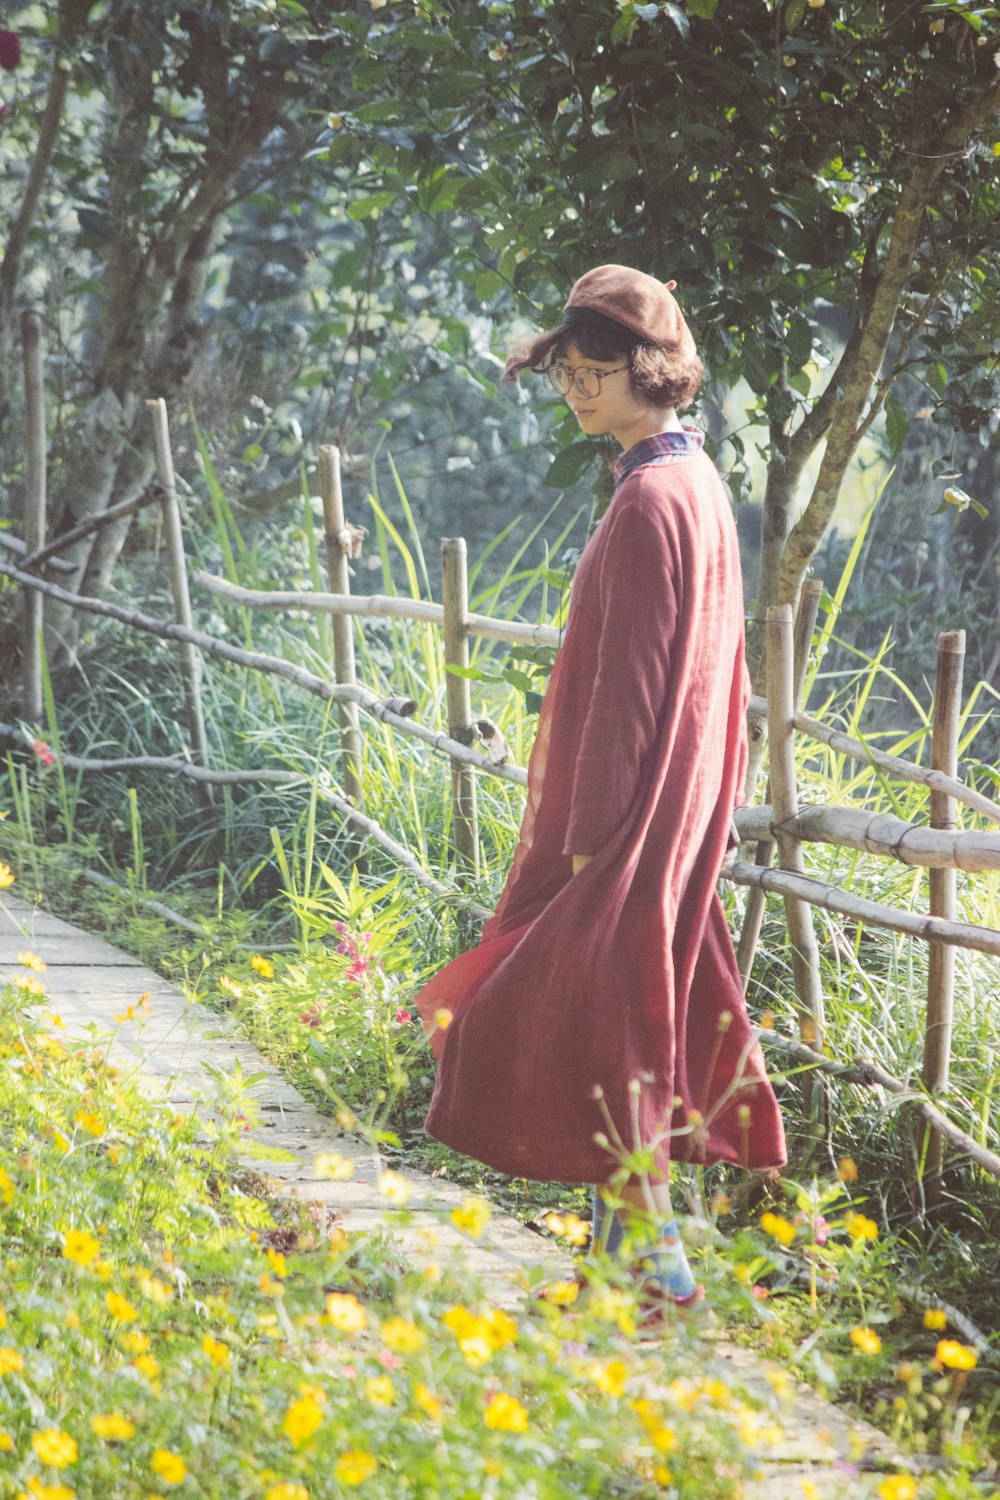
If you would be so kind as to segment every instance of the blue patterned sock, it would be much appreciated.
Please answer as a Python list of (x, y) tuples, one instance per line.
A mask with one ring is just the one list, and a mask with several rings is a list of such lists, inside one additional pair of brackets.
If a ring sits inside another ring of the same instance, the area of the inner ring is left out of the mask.
[(596, 1186), (592, 1191), (592, 1253), (597, 1253), (602, 1248), (610, 1255), (616, 1254), (622, 1242), (624, 1230), (618, 1213), (605, 1204)]
[(697, 1285), (687, 1259), (676, 1221), (673, 1217), (661, 1226), (659, 1237), (655, 1244), (643, 1253), (641, 1264), (650, 1266), (646, 1273), (649, 1278), (659, 1284), (673, 1298), (686, 1298), (694, 1293)]

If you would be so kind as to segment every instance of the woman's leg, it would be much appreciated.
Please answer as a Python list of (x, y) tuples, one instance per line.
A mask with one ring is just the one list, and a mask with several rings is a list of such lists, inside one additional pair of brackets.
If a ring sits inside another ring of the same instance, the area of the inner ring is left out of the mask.
[(646, 1183), (629, 1184), (621, 1188), (619, 1194), (625, 1203), (652, 1216), (657, 1224), (657, 1237), (655, 1243), (642, 1259), (650, 1266), (649, 1278), (663, 1288), (672, 1299), (683, 1301), (694, 1298), (699, 1290), (688, 1262), (671, 1204), (669, 1183)]

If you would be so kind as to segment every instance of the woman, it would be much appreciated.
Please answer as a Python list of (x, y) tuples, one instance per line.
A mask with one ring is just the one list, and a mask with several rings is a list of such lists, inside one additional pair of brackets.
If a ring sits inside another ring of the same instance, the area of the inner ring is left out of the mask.
[[(771, 1168), (786, 1160), (780, 1115), (745, 1009), (733, 948), (716, 887), (745, 773), (745, 709), (749, 689), (743, 653), (743, 599), (736, 537), (727, 496), (696, 429), (682, 426), (676, 412), (694, 398), (703, 370), (670, 284), (623, 266), (606, 264), (582, 276), (572, 289), (561, 325), (509, 359), (508, 379), (526, 369), (544, 373), (569, 403), (586, 435), (612, 433), (624, 451), (615, 466), (616, 492), (577, 565), (565, 637), (544, 700), (528, 770), (527, 806), (506, 887), (477, 947), (446, 966), (417, 997), (439, 1064), (426, 1130), (444, 1143), (513, 1176), (594, 1184), (594, 1243), (616, 1250), (622, 1229), (598, 1192), (617, 1166), (608, 1141), (652, 1149), (651, 1189), (659, 1227), (647, 1290), (652, 1301), (690, 1302), (698, 1295), (669, 1204), (669, 1160)], [(647, 1207), (644, 1185), (633, 1177), (620, 1193), (626, 1203)], [(445, 1030), (434, 1021), (443, 1009), (453, 1017)]]

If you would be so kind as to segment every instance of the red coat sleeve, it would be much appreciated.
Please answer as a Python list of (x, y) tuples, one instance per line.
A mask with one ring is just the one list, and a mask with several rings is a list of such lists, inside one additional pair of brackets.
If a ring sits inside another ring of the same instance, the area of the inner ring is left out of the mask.
[(588, 855), (598, 852), (624, 822), (637, 789), (647, 755), (654, 745), (659, 719), (669, 685), (677, 617), (678, 570), (675, 541), (663, 506), (641, 500), (625, 503), (610, 520), (601, 563), (599, 592), (601, 620), (597, 661), (576, 762), (564, 854)]

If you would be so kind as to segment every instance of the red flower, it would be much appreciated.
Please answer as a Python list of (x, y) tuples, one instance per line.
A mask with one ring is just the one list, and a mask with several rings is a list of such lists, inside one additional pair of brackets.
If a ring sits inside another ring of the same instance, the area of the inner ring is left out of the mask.
[(318, 1004), (309, 1010), (300, 1014), (300, 1021), (309, 1026), (314, 1028), (320, 1025), (324, 1007)]
[(760, 1284), (756, 1284), (751, 1287), (750, 1292), (751, 1296), (758, 1300), (766, 1300), (769, 1295), (769, 1289)]
[(412, 1020), (412, 1014), (407, 1010), (403, 1008), (398, 1008), (395, 1016), (395, 1020), (398, 1025), (408, 1025)]
[(35, 739), (32, 746), (34, 753), (37, 758), (45, 767), (53, 764), (55, 759), (54, 753), (46, 742), (40, 739)]
[(0, 31), (0, 67), (6, 70), (11, 71), (19, 65), (21, 57), (21, 48), (19, 38), (15, 33), (8, 31)]
[(370, 959), (357, 957), (349, 967), (346, 974), (346, 978), (350, 981), (358, 981), (370, 966)]

